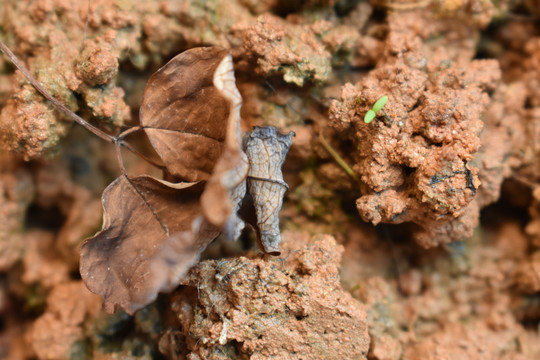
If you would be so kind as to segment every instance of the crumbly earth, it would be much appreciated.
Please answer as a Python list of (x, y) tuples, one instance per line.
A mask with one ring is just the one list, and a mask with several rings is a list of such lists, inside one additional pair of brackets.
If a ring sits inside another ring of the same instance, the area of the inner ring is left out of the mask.
[(16, 160), (3, 153), (0, 157), (0, 217), (2, 220), (0, 223), (0, 271), (7, 271), (21, 257), (24, 250), (24, 216), (27, 208), (31, 202), (34, 196), (34, 185), (30, 173), (23, 168)]
[[(206, 259), (193, 268), (184, 285), (130, 316), (120, 311), (111, 316), (100, 311), (101, 301), (87, 290), (79, 276), (79, 246), (100, 228), (102, 219), (101, 192), (120, 172), (113, 148), (69, 120), (41, 97), (4, 56), (0, 56), (0, 330), (0, 359), (332, 359), (408, 360), (457, 359), (539, 359), (540, 283), (540, 36), (538, 1), (355, 1), (317, 0), (288, 2), (275, 0), (129, 1), (6, 0), (0, 3), (0, 39), (8, 45), (50, 93), (89, 122), (114, 135), (137, 122), (142, 90), (151, 74), (177, 53), (196, 46), (219, 45), (231, 50), (239, 89), (243, 98), (242, 127), (273, 125), (285, 134), (292, 130), (296, 135), (282, 173), (289, 186), (279, 218), (284, 240), (279, 257), (257, 255), (254, 237), (248, 228), (237, 244), (218, 240), (204, 253)], [(129, 174), (161, 174), (143, 161), (124, 152), (124, 162)], [(370, 125), (364, 122), (365, 113), (385, 94), (390, 99)], [(147, 141), (136, 133), (127, 140), (152, 158)]]
[[(420, 19), (427, 16), (426, 11), (416, 11), (405, 18), (395, 14), (389, 16), (389, 32), (385, 46), (385, 56), (376, 67), (357, 83), (343, 85), (340, 100), (334, 100), (330, 107), (330, 124), (341, 136), (350, 138), (354, 149), (350, 156), (355, 163), (353, 168), (366, 186), (357, 202), (358, 211), (365, 220), (374, 223), (399, 223), (411, 221), (422, 227), (415, 235), (418, 242), (426, 247), (469, 237), (478, 222), (478, 205), (474, 203), (481, 182), (478, 175), (481, 170), (470, 164), (481, 145), (480, 136), (483, 125), (481, 118), (490, 102), (489, 93), (498, 86), (501, 75), (498, 63), (492, 60), (471, 60), (473, 52), (452, 54), (447, 44), (424, 44), (421, 39), (446, 31), (447, 18), (433, 21), (428, 29), (416, 27)], [(389, 103), (379, 121), (369, 125), (364, 123), (363, 116), (375, 101), (383, 95), (389, 96)], [(455, 29), (456, 42), (471, 38)], [(469, 31), (477, 31), (473, 25)]]
[[(262, 359), (339, 359), (343, 358), (366, 359), (369, 346), (369, 338), (367, 332), (367, 315), (363, 306), (341, 288), (339, 280), (339, 265), (343, 248), (330, 236), (322, 236), (311, 239), (307, 234), (285, 232), (283, 236), (282, 256), (266, 259), (241, 257), (236, 259), (204, 261), (194, 268), (186, 282), (187, 288), (181, 292), (171, 306), (177, 317), (179, 324), (178, 328), (170, 328), (163, 339), (162, 349), (167, 355), (181, 352), (183, 342), (187, 345), (189, 359), (235, 359), (239, 358)], [(179, 344), (178, 337), (183, 338)]]

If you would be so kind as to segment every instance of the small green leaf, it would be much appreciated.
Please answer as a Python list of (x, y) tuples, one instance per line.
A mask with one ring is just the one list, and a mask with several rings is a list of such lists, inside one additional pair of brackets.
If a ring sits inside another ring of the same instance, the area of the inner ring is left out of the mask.
[(370, 110), (365, 114), (364, 121), (365, 123), (369, 124), (376, 116), (376, 115), (375, 111), (371, 110)]
[(376, 101), (372, 108), (372, 110), (376, 113), (378, 112), (384, 107), (388, 100), (388, 96), (384, 96), (382, 97)]

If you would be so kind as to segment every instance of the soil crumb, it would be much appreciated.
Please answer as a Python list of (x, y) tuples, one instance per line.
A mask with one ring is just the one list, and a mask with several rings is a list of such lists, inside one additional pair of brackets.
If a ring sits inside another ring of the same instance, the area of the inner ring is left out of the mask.
[(172, 306), (181, 325), (178, 329), (171, 329), (162, 340), (162, 350), (167, 354), (174, 354), (182, 346), (173, 340), (179, 336), (183, 337), (189, 351), (188, 359), (236, 359), (240, 358), (263, 359), (340, 359), (344, 358), (367, 359), (369, 340), (367, 332), (367, 315), (364, 308), (340, 287), (339, 268), (343, 247), (337, 244), (333, 237), (326, 235), (313, 238), (304, 233), (285, 232), (283, 236), (283, 249), (281, 257), (227, 259), (202, 262), (193, 269), (187, 282), (188, 288), (179, 293)]

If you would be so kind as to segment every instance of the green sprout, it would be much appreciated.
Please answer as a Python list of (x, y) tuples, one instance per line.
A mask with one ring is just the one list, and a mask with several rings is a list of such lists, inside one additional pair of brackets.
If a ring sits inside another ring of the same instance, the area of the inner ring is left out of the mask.
[(384, 107), (388, 100), (388, 96), (383, 96), (376, 101), (372, 107), (372, 109), (368, 110), (364, 117), (364, 122), (368, 124), (374, 119), (379, 111)]

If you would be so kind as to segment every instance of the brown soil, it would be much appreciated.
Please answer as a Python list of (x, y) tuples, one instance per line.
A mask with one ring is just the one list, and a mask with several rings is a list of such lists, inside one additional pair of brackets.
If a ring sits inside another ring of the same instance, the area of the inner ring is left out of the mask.
[[(242, 130), (271, 125), (285, 133), (297, 133), (282, 172), (289, 186), (280, 216), (282, 239), (279, 256), (261, 255), (249, 225), (237, 243), (218, 238), (173, 292), (163, 295), (131, 316), (120, 310), (111, 316), (101, 311), (102, 299), (88, 291), (79, 274), (79, 250), (82, 242), (100, 230), (103, 213), (100, 194), (119, 173), (114, 149), (64, 116), (40, 95), (6, 59), (0, 58), (0, 359), (370, 359), (374, 360), (483, 359), (540, 359), (539, 327), (540, 311), (540, 39), (538, 1), (336, 1), (127, 1), (8, 0), (0, 3), (0, 36), (51, 94), (89, 122), (112, 134), (137, 123), (144, 86), (150, 75), (178, 53), (193, 47), (215, 45), (230, 49), (242, 99)], [(146, 162), (126, 153), (123, 159), (129, 174), (160, 175)], [(372, 122), (366, 125), (364, 115), (382, 95), (390, 99)], [(134, 135), (128, 141), (152, 158), (156, 158), (145, 137)]]

